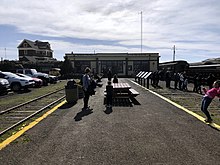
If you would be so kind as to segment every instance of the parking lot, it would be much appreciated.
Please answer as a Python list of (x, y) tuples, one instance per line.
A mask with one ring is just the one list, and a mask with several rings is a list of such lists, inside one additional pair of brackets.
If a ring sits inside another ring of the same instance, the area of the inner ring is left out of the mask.
[(57, 83), (59, 77), (48, 74), (39, 72), (38, 72), (34, 69), (18, 69), (17, 68), (16, 73), (8, 72), (4, 72), (0, 71), (0, 95), (7, 95), (9, 91), (17, 92), (21, 92), (23, 90), (28, 90), (31, 88), (36, 87), (34, 88), (39, 88), (43, 86), (47, 86), (48, 84), (52, 84)]

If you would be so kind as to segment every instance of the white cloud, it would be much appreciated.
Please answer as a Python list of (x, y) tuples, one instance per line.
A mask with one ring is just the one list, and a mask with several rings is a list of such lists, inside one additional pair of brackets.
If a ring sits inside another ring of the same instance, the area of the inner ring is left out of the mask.
[[(182, 54), (194, 54), (195, 56), (202, 52), (202, 58), (206, 52), (210, 56), (215, 55), (219, 52), (220, 26), (220, 22), (218, 17), (220, 14), (219, 5), (220, 7), (220, 1), (216, 0), (196, 0), (192, 1), (188, 0), (155, 0), (157, 1), (143, 0), (138, 1), (132, 0), (95, 0), (91, 1), (81, 0), (58, 0), (48, 1), (42, 0), (34, 1), (22, 0), (24, 1), (12, 0), (1, 0), (0, 13), (0, 24), (8, 24), (17, 27), (22, 33), (33, 34), (48, 37), (61, 37), (60, 42), (57, 38), (56, 41), (51, 43), (52, 47), (60, 52), (66, 52), (70, 50), (81, 51), (92, 51), (95, 49), (102, 51), (127, 51), (141, 51), (136, 45), (140, 45), (140, 16), (139, 12), (143, 10), (143, 51), (157, 51), (164, 56), (170, 56), (170, 49), (175, 43)], [(116, 46), (105, 45), (105, 42), (95, 45), (86, 45), (86, 43), (70, 43), (64, 41), (64, 37), (103, 40), (117, 41), (121, 44)]]

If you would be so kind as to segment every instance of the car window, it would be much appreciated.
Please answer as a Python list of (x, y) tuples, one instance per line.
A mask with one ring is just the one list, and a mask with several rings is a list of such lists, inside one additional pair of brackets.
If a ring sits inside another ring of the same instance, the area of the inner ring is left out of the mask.
[(19, 76), (13, 73), (7, 72), (3, 73), (7, 76), (8, 76), (12, 78), (19, 78)]
[(25, 70), (25, 74), (30, 74), (31, 76), (32, 72), (29, 70)]
[(4, 78), (6, 76), (4, 74), (0, 73), (0, 78)]
[(17, 73), (23, 73), (23, 70), (17, 70)]

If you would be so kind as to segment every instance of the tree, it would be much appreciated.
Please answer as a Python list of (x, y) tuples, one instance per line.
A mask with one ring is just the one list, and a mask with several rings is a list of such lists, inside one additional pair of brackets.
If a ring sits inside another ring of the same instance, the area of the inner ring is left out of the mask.
[(71, 62), (65, 55), (64, 60), (64, 61), (62, 65), (61, 66), (61, 71), (60, 72), (62, 77), (65, 78), (73, 78), (73, 67)]

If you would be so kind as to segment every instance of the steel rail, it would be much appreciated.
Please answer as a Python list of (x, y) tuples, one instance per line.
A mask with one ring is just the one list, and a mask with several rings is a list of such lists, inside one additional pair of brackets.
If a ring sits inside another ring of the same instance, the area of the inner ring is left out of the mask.
[(29, 101), (22, 103), (13, 107), (7, 109), (3, 111), (0, 111), (0, 115), (4, 114), (5, 113), (15, 109), (23, 106), (30, 103), (45, 97), (60, 91), (64, 89), (64, 88), (57, 90), (44, 95), (38, 97)]
[(16, 123), (4, 130), (0, 133), (0, 136), (4, 134), (10, 130), (11, 130), (22, 123), (33, 117), (49, 107), (55, 104), (64, 98), (65, 98), (65, 95), (60, 98), (56, 100), (42, 108), (30, 115)]

